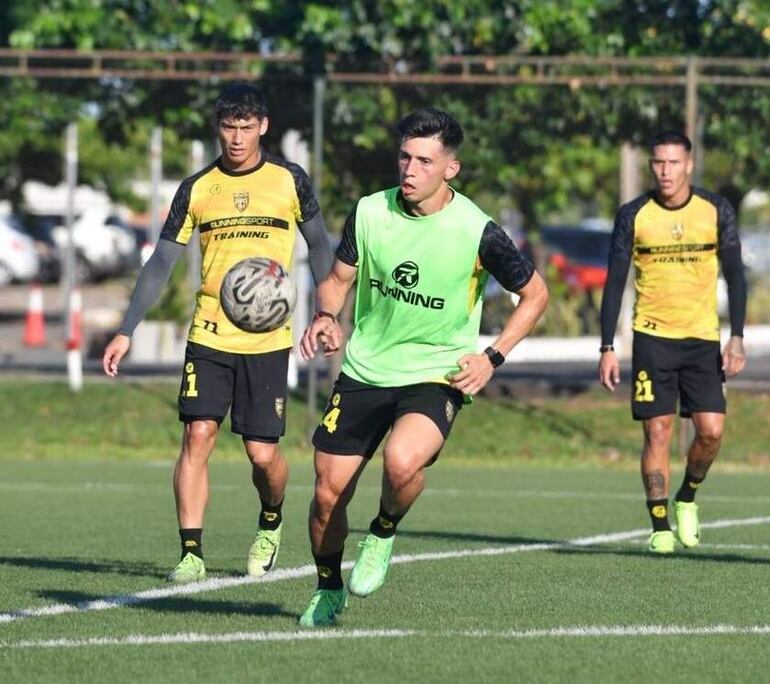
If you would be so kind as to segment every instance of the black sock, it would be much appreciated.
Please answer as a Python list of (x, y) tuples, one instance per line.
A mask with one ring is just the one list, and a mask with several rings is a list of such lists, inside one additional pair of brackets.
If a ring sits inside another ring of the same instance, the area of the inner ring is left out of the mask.
[(314, 559), (317, 567), (318, 579), (317, 589), (337, 590), (342, 589), (343, 583), (341, 573), (341, 564), (344, 549), (336, 553), (324, 556), (313, 554)]
[(398, 515), (394, 515), (387, 512), (384, 508), (381, 501), (378, 516), (373, 519), (370, 524), (370, 532), (375, 535), (381, 538), (389, 538), (395, 535), (397, 526), (401, 519), (404, 517), (405, 513)]
[(682, 484), (674, 500), (689, 503), (693, 502), (698, 488), (705, 478), (705, 476), (698, 478), (692, 475), (689, 470), (686, 470)]
[(647, 500), (647, 506), (654, 532), (669, 530), (671, 529), (668, 519), (667, 499), (663, 499)]
[(202, 528), (187, 528), (183, 529), (179, 529), (179, 531), (181, 542), (181, 557), (183, 558), (187, 553), (191, 553), (202, 559), (203, 557), (202, 544)]
[(259, 528), (265, 530), (276, 530), (280, 525), (282, 521), (282, 508), (283, 500), (275, 505), (267, 504), (263, 501), (261, 502), (262, 508), (259, 518), (258, 525)]

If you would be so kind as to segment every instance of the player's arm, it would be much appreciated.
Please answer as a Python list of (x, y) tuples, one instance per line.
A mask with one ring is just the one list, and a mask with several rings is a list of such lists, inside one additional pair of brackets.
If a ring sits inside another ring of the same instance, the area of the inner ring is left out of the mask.
[(189, 178), (181, 184), (174, 197), (159, 240), (150, 258), (141, 270), (131, 297), (128, 309), (118, 332), (106, 347), (102, 359), (104, 372), (111, 377), (117, 375), (119, 364), (130, 348), (130, 338), (135, 328), (158, 298), (169, 278), (176, 262), (182, 253), (193, 230), (193, 219), (189, 211), (192, 186), (195, 178)]
[(458, 360), (460, 371), (452, 377), (451, 385), (466, 394), (475, 395), (486, 385), (498, 364), (532, 329), (545, 310), (548, 300), (547, 288), (541, 276), (536, 272), (532, 263), (521, 254), (506, 233), (491, 220), (485, 228), (479, 246), (478, 258), (481, 266), (494, 276), (505, 289), (520, 296), (518, 305), (506, 322), (502, 331), (491, 346), (491, 351), (478, 354), (466, 354)]
[(161, 239), (158, 243), (152, 255), (140, 272), (123, 321), (117, 333), (106, 347), (103, 356), (103, 368), (106, 374), (112, 377), (118, 374), (118, 366), (130, 347), (130, 338), (136, 327), (159, 297), (161, 292), (168, 281), (177, 260), (184, 250), (184, 245), (167, 240)]
[(723, 351), (722, 357), (723, 369), (728, 376), (740, 373), (745, 366), (746, 358), (743, 341), (743, 333), (746, 311), (747, 287), (744, 268), (741, 256), (741, 246), (736, 224), (735, 214), (731, 206), (725, 199), (718, 205), (719, 255), (722, 270), (727, 286), (731, 335)]
[(332, 250), (329, 241), (327, 227), (319, 210), (313, 217), (305, 221), (298, 222), (298, 227), (308, 246), (308, 256), (309, 266), (316, 287), (330, 271), (333, 260)]
[(319, 340), (323, 346), (325, 355), (330, 356), (340, 348), (342, 341), (342, 334), (338, 319), (344, 305), (347, 294), (355, 282), (357, 273), (358, 253), (355, 232), (355, 216), (356, 210), (355, 206), (346, 221), (341, 240), (336, 252), (336, 258), (329, 273), (317, 287), (316, 294), (317, 310), (313, 319), (303, 335), (300, 345), (300, 352), (304, 359), (311, 359), (317, 351)]
[(631, 262), (633, 247), (633, 215), (624, 207), (616, 215), (608, 260), (608, 273), (603, 293), (600, 314), (601, 339), (600, 358), (598, 368), (599, 379), (602, 385), (612, 392), (620, 381), (620, 368), (618, 359), (614, 349), (614, 338), (621, 307), (623, 294)]

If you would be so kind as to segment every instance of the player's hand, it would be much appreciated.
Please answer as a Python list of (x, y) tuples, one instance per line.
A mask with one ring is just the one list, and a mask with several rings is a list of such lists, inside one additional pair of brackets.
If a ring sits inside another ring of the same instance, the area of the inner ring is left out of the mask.
[(130, 348), (131, 341), (127, 335), (121, 334), (116, 334), (108, 344), (105, 349), (102, 361), (105, 374), (110, 377), (115, 377), (118, 373), (118, 368), (121, 361)]
[(467, 354), (461, 357), (457, 363), (460, 370), (450, 378), (450, 385), (467, 395), (474, 396), (483, 389), (492, 376), (494, 371), (494, 367), (485, 353), (479, 354)]
[(313, 358), (318, 351), (319, 343), (322, 348), (325, 356), (329, 357), (340, 349), (342, 338), (342, 332), (339, 323), (327, 316), (315, 316), (305, 331), (300, 342), (300, 354), (304, 360), (309, 360)]
[(732, 376), (738, 374), (744, 369), (746, 362), (746, 356), (742, 337), (732, 336), (726, 344), (722, 354), (722, 367), (726, 376)]
[(614, 351), (606, 351), (601, 354), (598, 369), (599, 379), (601, 384), (610, 391), (614, 391), (620, 380), (620, 371), (619, 362)]

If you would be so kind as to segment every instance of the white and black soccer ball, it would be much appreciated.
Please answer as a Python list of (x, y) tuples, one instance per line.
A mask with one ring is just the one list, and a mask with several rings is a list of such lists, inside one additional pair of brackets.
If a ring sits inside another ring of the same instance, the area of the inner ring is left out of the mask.
[(220, 300), (224, 311), (230, 321), (239, 328), (247, 332), (262, 333), (273, 331), (286, 323), (294, 308), (297, 296), (296, 286), (285, 269), (277, 262), (271, 259), (262, 257), (250, 257), (240, 261), (230, 268), (223, 280), (220, 290)]

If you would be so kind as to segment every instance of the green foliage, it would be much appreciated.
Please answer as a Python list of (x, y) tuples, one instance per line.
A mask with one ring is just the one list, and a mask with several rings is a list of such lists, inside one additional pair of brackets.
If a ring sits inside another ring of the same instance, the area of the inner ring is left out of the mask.
[[(276, 149), (282, 133), (291, 127), (311, 136), (312, 104), (309, 76), (324, 70), (380, 70), (389, 65), (403, 71), (434, 69), (442, 57), (454, 55), (731, 56), (767, 57), (770, 52), (770, 7), (762, 0), (568, 0), (556, 4), (531, 0), (469, 0), (457, 2), (403, 0), (281, 3), (270, 0), (142, 0), (31, 0), (2, 7), (0, 31), (11, 46), (99, 49), (296, 52), (304, 56), (303, 66), (265, 67), (263, 83), (274, 108), (267, 144)], [(490, 199), (490, 211), (516, 206), (531, 230), (553, 215), (613, 214), (617, 201), (617, 148), (622, 141), (644, 143), (656, 129), (683, 126), (684, 87), (569, 87), (392, 86), (385, 81), (379, 86), (328, 84), (322, 202), (331, 219), (343, 218), (355, 197), (393, 183), (395, 176), (393, 124), (405, 113), (426, 103), (444, 107), (458, 116), (468, 131), (458, 188)], [(163, 124), (176, 140), (211, 139), (210, 110), (221, 83), (158, 82), (111, 79), (100, 81), (0, 82), (1, 107), (11, 125), (0, 134), (1, 195), (14, 197), (23, 178), (58, 174), (59, 134), (65, 123), (84, 111), (98, 123), (92, 133), (105, 141), (82, 159), (82, 177), (99, 180), (116, 196), (126, 200), (125, 177), (144, 174), (139, 154), (118, 154), (133, 148), (152, 125)], [(705, 185), (728, 196), (735, 205), (752, 186), (770, 186), (770, 155), (761, 123), (770, 117), (770, 96), (764, 88), (700, 88), (705, 154)]]

